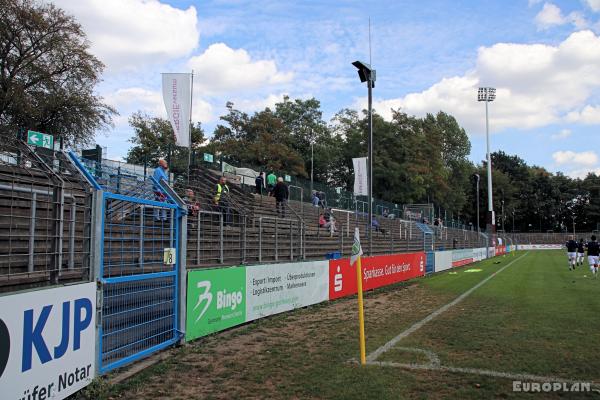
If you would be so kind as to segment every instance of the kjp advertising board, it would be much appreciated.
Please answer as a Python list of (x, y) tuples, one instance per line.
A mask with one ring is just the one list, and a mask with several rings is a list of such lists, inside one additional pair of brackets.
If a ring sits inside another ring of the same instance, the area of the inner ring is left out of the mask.
[[(362, 257), (363, 289), (368, 290), (378, 288), (424, 275), (425, 271), (425, 252), (414, 253), (400, 254), (366, 257)], [(349, 259), (329, 260), (329, 299), (333, 299), (351, 295), (357, 293), (356, 271), (355, 266), (351, 266)]]
[(88, 385), (95, 376), (95, 325), (96, 283), (87, 283), (4, 296), (0, 298), (0, 398), (17, 400), (24, 399), (30, 400), (63, 399)]

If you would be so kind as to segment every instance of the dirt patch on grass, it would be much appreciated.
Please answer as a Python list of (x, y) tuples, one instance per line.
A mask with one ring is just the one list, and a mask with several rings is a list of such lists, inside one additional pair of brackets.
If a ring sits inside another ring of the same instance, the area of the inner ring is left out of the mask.
[[(348, 298), (307, 308), (257, 321), (244, 326), (203, 338), (177, 349), (170, 350), (171, 356), (143, 373), (114, 388), (112, 397), (126, 399), (230, 399), (235, 398), (254, 399), (275, 398), (304, 399), (313, 397), (303, 385), (307, 378), (319, 382), (319, 371), (346, 364), (349, 358), (358, 356), (357, 329), (357, 307), (355, 298)], [(368, 348), (372, 350), (415, 322), (447, 300), (438, 294), (433, 295), (420, 284), (406, 284), (365, 295), (365, 306)]]

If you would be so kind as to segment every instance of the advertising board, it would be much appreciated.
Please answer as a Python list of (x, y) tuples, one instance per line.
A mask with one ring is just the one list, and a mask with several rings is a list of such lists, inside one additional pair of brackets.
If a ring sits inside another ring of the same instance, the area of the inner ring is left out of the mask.
[[(414, 253), (400, 254), (366, 257), (362, 257), (363, 289), (368, 290), (378, 288), (424, 275), (425, 271), (425, 252)], [(356, 277), (356, 271), (355, 267), (350, 265), (349, 259), (329, 260), (329, 300), (351, 295), (357, 292)]]
[(96, 283), (87, 283), (4, 296), (0, 297), (0, 398), (5, 399), (63, 399), (88, 385), (95, 376), (95, 345)]
[(216, 269), (194, 270), (188, 272), (186, 327), (186, 340), (190, 340), (246, 322), (246, 267), (233, 267)]
[(314, 261), (313, 262), (291, 263), (264, 265), (258, 265), (246, 267), (246, 287), (247, 303), (246, 320), (248, 321), (322, 302), (328, 300), (329, 275), (328, 271), (329, 261)]

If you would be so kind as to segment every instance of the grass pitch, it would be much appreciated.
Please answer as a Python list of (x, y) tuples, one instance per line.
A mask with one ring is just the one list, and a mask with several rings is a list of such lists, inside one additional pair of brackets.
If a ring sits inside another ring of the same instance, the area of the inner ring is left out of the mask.
[[(396, 366), (370, 365), (363, 367), (349, 360), (358, 358), (358, 332), (355, 297), (336, 301), (269, 318), (205, 338), (171, 351), (167, 359), (118, 385), (97, 384), (92, 390), (79, 395), (95, 398), (217, 399), (326, 399), (473, 398), (600, 398), (599, 393), (531, 393), (513, 392), (513, 379), (479, 374), (481, 370), (552, 377), (569, 380), (600, 383), (600, 279), (592, 279), (587, 265), (568, 271), (565, 252), (556, 251), (532, 251), (493, 259), (368, 293), (365, 300), (367, 354), (371, 354), (387, 342), (510, 263), (515, 261), (463, 300), (399, 341), (394, 347), (380, 355), (376, 360)], [(429, 365), (433, 355), (440, 365), (472, 372), (404, 368), (397, 364)]]

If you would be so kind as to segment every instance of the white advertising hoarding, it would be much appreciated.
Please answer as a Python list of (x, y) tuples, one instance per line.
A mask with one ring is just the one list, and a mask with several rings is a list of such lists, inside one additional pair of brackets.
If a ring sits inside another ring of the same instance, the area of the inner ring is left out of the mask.
[(487, 255), (487, 249), (485, 248), (477, 248), (473, 249), (473, 261), (480, 261), (485, 259)]
[(564, 245), (556, 244), (535, 244), (531, 245), (518, 245), (518, 250), (559, 250), (565, 248), (565, 246)]
[(252, 266), (246, 267), (246, 322), (267, 316), (322, 302), (328, 300), (329, 288), (329, 261), (316, 261), (314, 262), (290, 263)]
[(0, 297), (0, 398), (5, 399), (34, 399), (38, 400), (53, 399), (63, 399), (88, 385), (95, 376), (95, 323), (96, 283), (87, 283)]
[(435, 251), (435, 272), (446, 270), (452, 268), (453, 253), (450, 249), (450, 251)]

